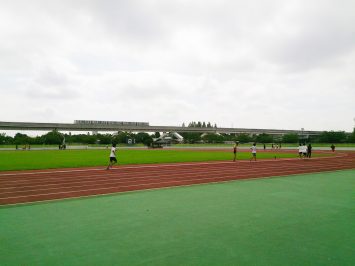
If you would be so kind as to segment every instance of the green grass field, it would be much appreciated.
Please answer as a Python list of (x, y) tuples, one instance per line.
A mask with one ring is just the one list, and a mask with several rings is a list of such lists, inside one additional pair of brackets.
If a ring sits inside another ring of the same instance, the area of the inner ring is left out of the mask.
[[(207, 147), (205, 148), (212, 147), (232, 147), (232, 144), (214, 143), (206, 144), (173, 144), (172, 147)], [(91, 144), (73, 143), (69, 143), (68, 146), (77, 146), (100, 147), (105, 147), (108, 145), (102, 144)], [(355, 143), (338, 143), (334, 145), (339, 148), (355, 148)], [(314, 143), (312, 146), (315, 148), (319, 147), (322, 148), (329, 148), (333, 143)], [(30, 146), (33, 148), (47, 148), (52, 147), (56, 148), (59, 145), (42, 145), (34, 144)], [(298, 143), (282, 143), (282, 147), (298, 147)], [(249, 148), (253, 143), (240, 143), (238, 147), (245, 148)], [(10, 148), (15, 149), (16, 145), (0, 145), (0, 148)], [(133, 147), (131, 145), (123, 144), (118, 144), (118, 147)], [(143, 144), (139, 143), (133, 145), (135, 147), (143, 147)], [(257, 148), (263, 148), (263, 144), (257, 143)], [(267, 148), (271, 148), (271, 143), (267, 143), (266, 146)], [(21, 149), (24, 145), (18, 145), (18, 148)]]
[(355, 170), (334, 172), (238, 181), (223, 183), (134, 192), (103, 196), (6, 207), (0, 207), (0, 265), (198, 265), (355, 265), (355, 207), (354, 202)]
[[(0, 151), (0, 171), (9, 170), (43, 169), (52, 168), (84, 167), (95, 166), (106, 166), (108, 162), (109, 150), (46, 150), (34, 151)], [(159, 163), (207, 161), (230, 160), (233, 158), (232, 152), (222, 151), (207, 151), (195, 150), (191, 151), (181, 150), (151, 150), (145, 149), (139, 150), (119, 149), (117, 153), (119, 164), (136, 164)], [(257, 159), (268, 159), (276, 157), (279, 158), (293, 158), (297, 157), (297, 152), (293, 153), (282, 153), (258, 152)], [(237, 158), (241, 160), (250, 159), (251, 155), (249, 152), (239, 152)], [(314, 153), (314, 156), (324, 156), (324, 154), (318, 154)]]
[[(175, 147), (230, 147), (233, 145), (229, 144), (215, 143), (217, 144), (180, 144), (172, 145)], [(312, 145), (314, 149), (315, 148), (319, 147), (320, 148), (329, 148), (329, 150), (332, 143), (313, 143)], [(336, 147), (353, 148), (355, 147), (355, 143), (336, 143), (335, 145)], [(282, 143), (282, 147), (297, 147), (300, 145), (297, 143)], [(253, 143), (241, 143), (237, 146), (245, 148), (249, 148), (252, 144)], [(257, 147), (261, 149), (262, 147), (263, 149), (263, 144), (261, 143), (257, 143)], [(266, 146), (269, 150), (271, 147), (271, 143), (266, 143)]]

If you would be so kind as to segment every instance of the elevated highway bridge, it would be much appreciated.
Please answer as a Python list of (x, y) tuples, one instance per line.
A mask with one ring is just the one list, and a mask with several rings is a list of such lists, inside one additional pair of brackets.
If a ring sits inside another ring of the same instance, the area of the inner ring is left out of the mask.
[(64, 131), (80, 131), (103, 132), (115, 132), (119, 131), (138, 132), (183, 132), (210, 133), (243, 134), (254, 134), (258, 135), (264, 133), (276, 136), (280, 136), (286, 134), (297, 134), (303, 136), (321, 135), (322, 131), (296, 130), (266, 129), (244, 128), (214, 128), (192, 127), (166, 126), (152, 126), (147, 123), (136, 123), (136, 126), (129, 122), (123, 125), (117, 124), (109, 124), (111, 123), (104, 124), (68, 123), (50, 123), (28, 122), (0, 122), (0, 130), (6, 130), (31, 131), (29, 130), (38, 131), (49, 131), (53, 130)]

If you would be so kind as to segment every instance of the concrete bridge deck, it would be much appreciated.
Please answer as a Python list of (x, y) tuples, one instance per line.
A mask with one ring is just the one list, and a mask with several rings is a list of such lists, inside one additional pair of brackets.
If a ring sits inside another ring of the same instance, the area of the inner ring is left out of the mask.
[(264, 133), (272, 135), (282, 135), (291, 133), (306, 136), (322, 134), (322, 131), (294, 130), (268, 129), (237, 128), (213, 128), (191, 127), (165, 126), (161, 126), (139, 125), (135, 126), (127, 125), (119, 125), (109, 124), (105, 125), (101, 124), (86, 124), (64, 123), (50, 123), (28, 122), (0, 122), (0, 130), (24, 130), (49, 131), (53, 130), (64, 131), (92, 131), (96, 132), (117, 131), (146, 132), (186, 132), (209, 133), (216, 133), (239, 134), (243, 133), (248, 134), (260, 134)]

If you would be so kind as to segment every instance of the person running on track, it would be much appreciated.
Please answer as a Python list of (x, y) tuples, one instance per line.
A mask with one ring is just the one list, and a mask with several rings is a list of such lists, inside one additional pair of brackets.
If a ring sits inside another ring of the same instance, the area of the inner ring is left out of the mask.
[(303, 150), (302, 145), (303, 144), (299, 143), (298, 150), (300, 160), (302, 158)]
[(234, 157), (233, 158), (234, 163), (235, 162), (237, 157), (237, 147), (239, 143), (240, 142), (236, 142), (233, 148)]
[(306, 158), (307, 156), (307, 147), (305, 143), (303, 143), (302, 148), (302, 152), (303, 158)]
[(311, 143), (309, 143), (307, 149), (307, 157), (310, 158), (311, 158), (312, 151), (312, 147)]
[(113, 164), (117, 163), (116, 154), (116, 144), (112, 144), (111, 150), (110, 153), (110, 159), (109, 157), (110, 162), (106, 169), (106, 170), (110, 170), (108, 169), (112, 168)]
[(332, 152), (336, 151), (335, 150), (335, 145), (333, 144), (332, 143), (331, 148)]
[(252, 161), (254, 159), (256, 162), (256, 143), (253, 143), (252, 147), (251, 148), (252, 154), (252, 158), (249, 160)]

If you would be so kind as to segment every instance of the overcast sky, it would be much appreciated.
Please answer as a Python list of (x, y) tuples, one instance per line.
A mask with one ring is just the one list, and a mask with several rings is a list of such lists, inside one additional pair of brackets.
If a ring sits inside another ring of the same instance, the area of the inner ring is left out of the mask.
[(0, 0), (0, 121), (69, 122), (85, 120), (143, 121), (155, 125), (180, 125), (184, 122), (195, 121), (209, 121), (222, 127), (232, 127), (353, 131), (355, 113), (355, 0), (299, 0), (295, 1), (235, 0), (168, 0), (133, 1), (93, 0), (84, 1), (66, 0), (8, 0)]

